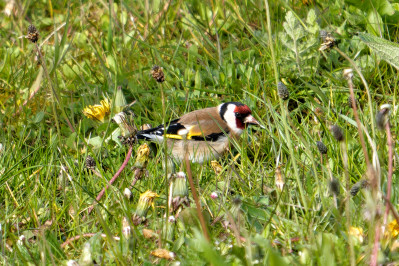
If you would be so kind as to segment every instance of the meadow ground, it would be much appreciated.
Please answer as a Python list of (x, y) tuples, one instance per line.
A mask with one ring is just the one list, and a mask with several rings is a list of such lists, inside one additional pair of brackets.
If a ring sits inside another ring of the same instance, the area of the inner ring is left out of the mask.
[[(399, 3), (386, 0), (339, 0), (159, 1), (49, 1), (8, 0), (0, 2), (0, 59), (0, 256), (2, 264), (31, 265), (61, 264), (68, 265), (116, 264), (121, 265), (335, 265), (376, 264), (395, 265), (399, 260), (398, 189), (397, 169), (397, 93), (399, 58), (398, 34)], [(166, 165), (165, 147), (134, 141), (135, 128), (166, 123), (187, 112), (228, 101), (241, 101), (251, 108), (254, 116), (265, 128), (251, 127), (236, 141), (232, 141), (230, 151), (217, 161), (187, 166), (178, 164), (174, 174)], [(125, 112), (125, 119), (118, 124), (115, 114)]]

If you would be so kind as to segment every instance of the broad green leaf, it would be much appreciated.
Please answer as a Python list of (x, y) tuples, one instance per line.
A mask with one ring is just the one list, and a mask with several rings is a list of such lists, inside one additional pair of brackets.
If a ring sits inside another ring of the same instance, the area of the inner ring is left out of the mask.
[(283, 24), (283, 26), (286, 32), (291, 38), (292, 40), (296, 41), (303, 37), (304, 35), (304, 30), (302, 26), (300, 24), (298, 20), (290, 10), (286, 15), (286, 20)]
[(368, 0), (364, 1), (352, 0), (346, 0), (347, 3), (367, 12), (367, 13), (376, 11), (381, 15), (386, 15), (390, 16), (394, 14), (395, 12), (394, 8), (388, 0)]
[(372, 35), (367, 33), (359, 33), (359, 35), (360, 39), (364, 42), (383, 60), (392, 65), (396, 68), (399, 69), (399, 45), (395, 43), (389, 41)]

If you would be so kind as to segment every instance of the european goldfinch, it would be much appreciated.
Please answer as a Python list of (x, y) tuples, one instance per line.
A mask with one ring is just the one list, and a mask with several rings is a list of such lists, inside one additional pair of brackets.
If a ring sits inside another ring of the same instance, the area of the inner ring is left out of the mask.
[(161, 125), (157, 127), (140, 131), (136, 135), (138, 139), (149, 140), (160, 144), (166, 139), (168, 148), (171, 152), (172, 157), (176, 160), (182, 162), (185, 158), (186, 151), (190, 161), (200, 163), (213, 159), (218, 159), (222, 154), (228, 150), (229, 144), (229, 139), (239, 137), (248, 125), (259, 125), (258, 121), (252, 116), (250, 108), (246, 105), (239, 102), (227, 102), (214, 107), (197, 110), (186, 114), (181, 117), (170, 122), (167, 126)]

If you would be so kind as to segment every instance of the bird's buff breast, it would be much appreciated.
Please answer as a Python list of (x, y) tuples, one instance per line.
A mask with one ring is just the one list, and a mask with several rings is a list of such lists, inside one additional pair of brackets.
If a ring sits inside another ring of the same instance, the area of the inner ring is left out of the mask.
[(221, 155), (227, 151), (228, 147), (228, 138), (226, 137), (220, 140), (212, 142), (202, 141), (196, 141), (188, 140), (184, 141), (180, 140), (168, 140), (168, 146), (175, 160), (183, 161), (187, 152), (190, 161), (198, 163), (202, 163), (206, 161), (218, 159)]

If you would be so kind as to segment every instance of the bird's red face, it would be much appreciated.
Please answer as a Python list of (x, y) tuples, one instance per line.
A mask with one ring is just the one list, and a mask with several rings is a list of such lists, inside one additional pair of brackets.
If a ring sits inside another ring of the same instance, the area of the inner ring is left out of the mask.
[(237, 128), (241, 129), (245, 129), (248, 125), (252, 124), (255, 125), (259, 125), (258, 121), (251, 115), (252, 113), (250, 109), (247, 105), (237, 105), (234, 110), (236, 121)]
[(221, 117), (227, 124), (230, 130), (236, 135), (240, 135), (247, 126), (251, 124), (255, 125), (259, 125), (258, 121), (251, 115), (252, 112), (248, 106), (239, 102), (230, 102), (219, 105), (219, 112)]

